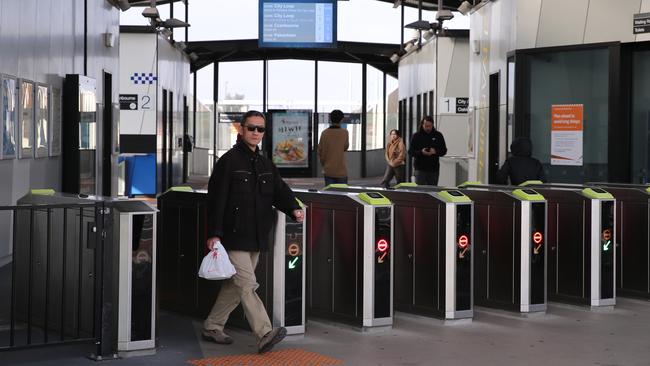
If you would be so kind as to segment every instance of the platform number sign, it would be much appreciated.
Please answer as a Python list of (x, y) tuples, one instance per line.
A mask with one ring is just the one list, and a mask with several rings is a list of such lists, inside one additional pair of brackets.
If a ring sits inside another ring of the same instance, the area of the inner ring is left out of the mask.
[(439, 114), (467, 114), (469, 110), (469, 97), (443, 97), (440, 102), (439, 109)]

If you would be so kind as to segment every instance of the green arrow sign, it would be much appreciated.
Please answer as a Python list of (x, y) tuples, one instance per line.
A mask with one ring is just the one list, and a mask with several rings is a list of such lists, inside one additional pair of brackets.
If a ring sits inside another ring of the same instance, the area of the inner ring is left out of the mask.
[(611, 240), (609, 240), (604, 243), (606, 244), (603, 244), (603, 251), (608, 251), (611, 244)]
[(294, 259), (289, 261), (288, 268), (290, 269), (294, 269), (296, 268), (296, 264), (299, 258), (299, 257), (295, 256)]

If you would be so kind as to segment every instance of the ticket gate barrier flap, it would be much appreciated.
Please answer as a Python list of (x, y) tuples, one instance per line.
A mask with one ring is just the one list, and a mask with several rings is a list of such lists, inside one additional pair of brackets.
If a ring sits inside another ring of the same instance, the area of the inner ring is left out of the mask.
[[(394, 301), (396, 310), (447, 319), (471, 318), (473, 314), (473, 290), (472, 254), (473, 232), (472, 228), (473, 208), (472, 200), (457, 190), (434, 192), (407, 189), (418, 186), (413, 183), (398, 190), (392, 189), (374, 188), (393, 202), (394, 220), (393, 219), (395, 268), (394, 275)], [(332, 189), (347, 192), (366, 192), (369, 187), (347, 186)], [(446, 276), (447, 272), (455, 275)]]
[[(595, 307), (615, 305), (616, 261), (615, 239), (616, 203), (612, 195), (601, 188), (584, 188), (580, 185), (546, 184), (528, 184), (527, 187), (531, 187), (541, 192), (549, 201), (549, 221), (552, 225), (550, 232), (556, 234), (557, 242), (550, 244), (551, 256), (549, 264), (551, 268), (549, 297), (554, 300), (585, 304)], [(582, 218), (582, 225), (576, 225), (576, 218)], [(575, 268), (581, 269), (578, 273)], [(581, 246), (574, 243), (582, 243)]]
[[(359, 198), (359, 194), (349, 194), (338, 192), (323, 192), (296, 190), (296, 195), (308, 206), (307, 236), (308, 240), (307, 273), (308, 290), (307, 299), (307, 307), (309, 314), (337, 320), (364, 327), (392, 326), (392, 287), (393, 257), (392, 204), (371, 204), (366, 200)], [(382, 200), (386, 199), (381, 194), (369, 192), (366, 198)]]

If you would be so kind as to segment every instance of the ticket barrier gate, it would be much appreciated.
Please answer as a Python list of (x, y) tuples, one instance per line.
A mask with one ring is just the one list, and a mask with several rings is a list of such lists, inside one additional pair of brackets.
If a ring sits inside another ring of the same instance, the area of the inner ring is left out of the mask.
[[(507, 189), (486, 186), (468, 187), (459, 190), (474, 202), (474, 304), (524, 313), (546, 312), (546, 252), (544, 243), (546, 235), (546, 202), (543, 196), (533, 190)], [(407, 188), (411, 190), (440, 190), (444, 188), (429, 186), (416, 186)]]
[(378, 192), (350, 193), (295, 190), (295, 194), (307, 207), (307, 270), (307, 314), (357, 326), (365, 330), (380, 327), (392, 326), (393, 320), (393, 260), (392, 203)]
[[(158, 208), (160, 212), (160, 240), (159, 253), (160, 257), (159, 286), (161, 308), (201, 318), (205, 318), (210, 311), (220, 289), (222, 281), (208, 281), (197, 276), (198, 270), (206, 251), (207, 192), (203, 190), (194, 190), (190, 187), (174, 187), (158, 197)], [(256, 277), (259, 284), (258, 294), (264, 303), (274, 327), (283, 326), (287, 328), (288, 334), (302, 334), (305, 330), (305, 275), (304, 254), (305, 224), (295, 222), (277, 210), (276, 223), (270, 238), (270, 251), (261, 253), (256, 271)], [(228, 324), (239, 327), (249, 328), (240, 306), (231, 316)]]
[(616, 273), (617, 295), (650, 298), (650, 234), (647, 230), (650, 226), (650, 185), (641, 185), (606, 183), (588, 183), (603, 188), (613, 195), (617, 202), (616, 211), (616, 260), (617, 269)]
[[(472, 285), (472, 233), (473, 203), (468, 197), (457, 190), (435, 192), (411, 191), (376, 188), (372, 188), (391, 200), (394, 206), (393, 230), (394, 234), (394, 308), (399, 311), (451, 320), (451, 319), (473, 318)], [(349, 192), (361, 192), (368, 191), (369, 187), (356, 187), (343, 184), (331, 184), (325, 190)]]
[[(650, 280), (649, 276), (650, 266), (650, 236), (648, 232), (650, 221), (650, 186), (646, 185), (600, 182), (596, 182), (581, 186), (573, 185), (573, 189), (577, 187), (584, 188), (588, 186), (601, 188), (612, 194), (616, 201), (616, 215), (614, 245), (616, 249), (616, 295), (645, 298), (650, 298)], [(552, 184), (553, 188), (558, 184)]]
[(547, 245), (549, 249), (548, 258), (549, 262), (548, 293), (549, 300), (589, 306), (593, 308), (615, 306), (615, 293), (616, 255), (614, 246), (616, 215), (616, 205), (613, 195), (601, 188), (573, 188), (561, 185), (525, 182), (521, 185), (532, 188), (544, 195), (548, 202), (548, 226)]

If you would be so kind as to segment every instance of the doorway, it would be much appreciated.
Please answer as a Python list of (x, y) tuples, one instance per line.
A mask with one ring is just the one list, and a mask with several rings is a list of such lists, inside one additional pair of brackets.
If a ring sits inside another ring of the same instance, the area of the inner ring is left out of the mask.
[(488, 158), (488, 183), (493, 184), (497, 183), (497, 173), (499, 169), (499, 148), (500, 144), (499, 137), (500, 122), (499, 113), (500, 104), (499, 97), (500, 73), (498, 72), (490, 75), (489, 80), (489, 109)]

